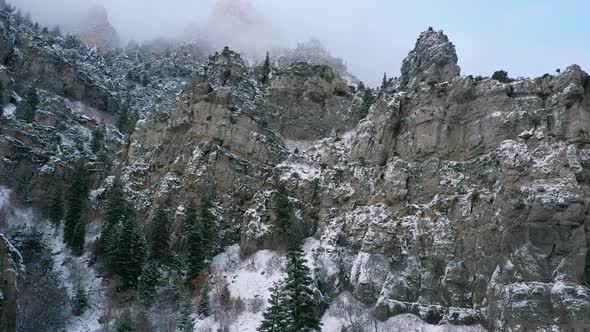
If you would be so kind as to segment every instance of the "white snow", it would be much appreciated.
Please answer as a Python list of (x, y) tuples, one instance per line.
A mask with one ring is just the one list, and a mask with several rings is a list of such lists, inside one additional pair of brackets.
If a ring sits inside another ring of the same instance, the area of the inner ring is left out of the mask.
[(4, 187), (0, 187), (0, 210), (3, 214), (5, 219), (6, 226), (10, 227), (21, 226), (30, 226), (34, 223), (38, 221), (33, 213), (32, 208), (20, 208), (12, 206), (10, 202), (11, 190)]
[(102, 284), (102, 279), (97, 277), (93, 269), (87, 266), (91, 255), (88, 249), (83, 256), (79, 257), (71, 255), (63, 242), (63, 231), (60, 234), (52, 237), (51, 247), (53, 251), (54, 259), (54, 268), (61, 273), (61, 278), (70, 298), (75, 297), (76, 287), (78, 283), (86, 290), (89, 306), (82, 315), (78, 316), (70, 315), (66, 325), (66, 330), (70, 332), (97, 332), (102, 330), (103, 326), (99, 323), (99, 319), (105, 310), (107, 301), (106, 296), (106, 289)]
[(388, 332), (409, 331), (432, 332), (482, 332), (486, 330), (479, 325), (471, 326), (435, 325), (428, 324), (415, 315), (405, 314), (394, 316), (383, 322), (377, 320), (373, 318), (363, 304), (357, 301), (350, 293), (344, 292), (334, 299), (322, 318), (322, 332), (339, 332), (345, 329), (349, 330), (373, 332)]
[(3, 115), (8, 118), (14, 118), (16, 109), (16, 105), (12, 104), (9, 104), (3, 107)]
[[(211, 265), (213, 278), (220, 277), (227, 282), (232, 298), (240, 297), (246, 303), (246, 310), (240, 313), (235, 317), (229, 317), (222, 315), (223, 323), (228, 327), (230, 332), (255, 332), (261, 321), (264, 309), (270, 296), (269, 288), (284, 277), (284, 257), (279, 253), (268, 250), (262, 250), (257, 252), (249, 258), (241, 259), (239, 254), (240, 250), (239, 245), (234, 245), (229, 247), (222, 253), (214, 257)], [(214, 331), (221, 326), (221, 322), (215, 319), (215, 314), (205, 319), (196, 322), (196, 331), (210, 329)], [(263, 301), (264, 305), (259, 311), (253, 313), (252, 304), (257, 301)], [(214, 286), (210, 286), (210, 297), (214, 302)], [(217, 305), (212, 302), (212, 306)]]
[(287, 180), (295, 175), (299, 178), (303, 180), (312, 180), (320, 177), (321, 173), (320, 169), (309, 164), (301, 162), (295, 162), (293, 163), (285, 162), (276, 166), (278, 167), (282, 167), (286, 168), (284, 172), (281, 177), (281, 180)]

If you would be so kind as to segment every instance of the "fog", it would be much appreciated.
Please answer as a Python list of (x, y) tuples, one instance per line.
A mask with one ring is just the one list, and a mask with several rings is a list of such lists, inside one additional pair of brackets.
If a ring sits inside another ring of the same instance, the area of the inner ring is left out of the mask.
[[(202, 34), (217, 42), (216, 47), (228, 44), (233, 48), (258, 55), (275, 46), (292, 46), (316, 36), (336, 56), (345, 59), (350, 71), (366, 82), (377, 84), (385, 71), (391, 76), (398, 76), (401, 62), (413, 46), (419, 33), (431, 26), (445, 31), (456, 45), (462, 74), (489, 75), (497, 69), (505, 69), (513, 76), (539, 76), (574, 63), (580, 64), (587, 72), (590, 66), (590, 38), (585, 33), (585, 13), (590, 12), (590, 3), (582, 0), (545, 1), (479, 1), (457, 0), (450, 3), (432, 0), (406, 2), (393, 0), (250, 0), (248, 5), (242, 0), (223, 0), (224, 4), (241, 2), (239, 13), (234, 13), (225, 20), (218, 20), (220, 13), (214, 14), (217, 0), (93, 0), (107, 9), (110, 21), (125, 43), (132, 39), (139, 42), (160, 37), (179, 39)], [(92, 0), (11, 0), (14, 5), (32, 14), (33, 18), (46, 25), (75, 25)]]

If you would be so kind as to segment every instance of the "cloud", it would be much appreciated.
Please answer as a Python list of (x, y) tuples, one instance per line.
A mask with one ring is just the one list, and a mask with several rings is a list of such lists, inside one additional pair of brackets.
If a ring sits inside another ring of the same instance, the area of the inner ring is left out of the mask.
[[(273, 44), (292, 46), (316, 36), (326, 45), (333, 55), (343, 58), (352, 72), (368, 83), (377, 84), (385, 71), (391, 76), (399, 75), (400, 63), (413, 46), (417, 35), (429, 26), (444, 30), (456, 45), (463, 74), (490, 75), (494, 70), (506, 69), (516, 76), (538, 76), (575, 62), (590, 70), (590, 41), (585, 32), (585, 13), (590, 12), (590, 2), (579, 0), (562, 0), (557, 7), (555, 2), (543, 0), (537, 1), (528, 0), (518, 1), (500, 0), (491, 2), (485, 1), (459, 0), (448, 2), (433, 0), (402, 1), (398, 0), (251, 0), (256, 26), (235, 20), (230, 23), (222, 21), (209, 22), (209, 18), (215, 7), (215, 0), (12, 0), (19, 7), (29, 10), (37, 20), (47, 25), (72, 21), (93, 1), (99, 3), (108, 9), (110, 20), (125, 41), (132, 39), (139, 41), (165, 37), (175, 37), (186, 34), (188, 26), (197, 27), (218, 43), (214, 46), (218, 48), (227, 43), (236, 44), (240, 48), (249, 48), (251, 53), (262, 53)], [(227, 2), (235, 2), (240, 0), (223, 0)]]

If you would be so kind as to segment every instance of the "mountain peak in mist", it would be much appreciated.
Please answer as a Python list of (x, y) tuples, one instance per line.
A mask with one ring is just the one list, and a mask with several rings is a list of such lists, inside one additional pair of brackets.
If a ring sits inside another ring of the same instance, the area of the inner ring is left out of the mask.
[(100, 5), (93, 4), (88, 7), (88, 9), (86, 13), (74, 29), (80, 36), (81, 40), (88, 44), (94, 45), (103, 50), (119, 47), (120, 43), (120, 38), (118, 33), (115, 28), (111, 25), (106, 8)]

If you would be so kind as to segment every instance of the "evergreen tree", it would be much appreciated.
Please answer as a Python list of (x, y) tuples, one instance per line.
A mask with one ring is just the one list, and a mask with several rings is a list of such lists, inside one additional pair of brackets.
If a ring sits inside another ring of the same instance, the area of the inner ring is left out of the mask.
[(117, 247), (118, 235), (122, 221), (126, 219), (130, 214), (130, 210), (126, 198), (122, 183), (119, 177), (115, 177), (106, 200), (105, 211), (105, 218), (102, 225), (99, 239), (96, 246), (96, 258), (101, 258), (104, 266), (106, 268), (108, 275), (114, 273), (113, 259), (114, 251)]
[(77, 289), (75, 296), (72, 302), (72, 313), (76, 316), (78, 316), (84, 313), (84, 312), (88, 306), (88, 301), (86, 292), (83, 287), (79, 286)]
[(80, 253), (79, 249), (84, 246), (84, 239), (79, 237), (83, 234), (85, 226), (78, 226), (78, 224), (84, 223), (83, 218), (86, 206), (88, 191), (88, 176), (85, 168), (85, 164), (83, 160), (79, 160), (76, 164), (73, 171), (71, 183), (68, 194), (68, 206), (64, 226), (64, 241), (71, 249), (75, 244), (76, 254)]
[(361, 82), (363, 81), (359, 82), (358, 87), (358, 91), (364, 91), (366, 88), (363, 82)]
[(157, 209), (154, 219), (152, 223), (151, 236), (151, 253), (153, 258), (157, 259), (161, 259), (165, 258), (168, 253), (169, 249), (169, 242), (170, 230), (169, 228), (170, 224), (170, 220), (166, 211), (164, 208), (161, 207)]
[(289, 195), (285, 185), (278, 183), (275, 189), (275, 194), (273, 197), (273, 207), (275, 214), (276, 218), (276, 222), (282, 234), (285, 236), (287, 235), (289, 228), (293, 221), (293, 214), (291, 202), (289, 200)]
[(121, 279), (123, 289), (136, 288), (138, 279), (142, 272), (142, 266), (145, 258), (146, 250), (145, 241), (137, 228), (134, 216), (129, 214), (122, 222), (120, 228), (116, 245), (112, 252), (112, 264), (114, 271)]
[(202, 229), (200, 221), (198, 217), (197, 209), (193, 201), (191, 202), (187, 209), (185, 224), (187, 225), (188, 261), (188, 269), (189, 277), (191, 280), (197, 277), (197, 276), (203, 269), (205, 265), (205, 256), (206, 256), (202, 233)]
[(159, 286), (161, 276), (158, 268), (157, 264), (153, 263), (149, 263), (144, 267), (140, 276), (138, 284), (138, 288), (139, 296), (142, 301), (147, 304), (151, 304), (156, 294), (157, 287)]
[(201, 296), (199, 304), (198, 312), (200, 316), (205, 317), (209, 316), (210, 314), (210, 303), (208, 291), (208, 282), (205, 282), (204, 286), (201, 292)]
[(77, 256), (82, 256), (84, 251), (85, 237), (86, 233), (85, 232), (86, 223), (83, 217), (75, 226), (70, 244), (73, 254)]
[(194, 332), (194, 320), (191, 315), (192, 315), (192, 305), (190, 299), (185, 299), (182, 304), (178, 323), (178, 327), (181, 332)]
[(93, 129), (92, 133), (91, 148), (92, 152), (96, 154), (97, 153), (103, 148), (105, 141), (104, 143), (106, 129), (105, 129), (104, 125), (98, 125)]
[(143, 87), (147, 87), (149, 83), (149, 80), (147, 74), (144, 74), (142, 80), (142, 85)]
[(266, 55), (265, 61), (262, 67), (260, 80), (263, 84), (267, 83), (270, 77), (271, 70), (271, 66), (269, 52), (267, 52)]
[(382, 82), (381, 87), (381, 91), (383, 91), (387, 88), (389, 84), (386, 73), (384, 73)]
[(314, 312), (314, 294), (313, 287), (314, 287), (309, 268), (305, 265), (306, 261), (303, 250), (299, 247), (289, 249), (286, 262), (287, 277), (285, 281), (286, 300), (285, 307), (286, 311), (290, 316), (288, 320), (292, 324), (291, 331), (319, 331), (321, 324), (319, 319)]
[(57, 184), (55, 187), (49, 208), (49, 219), (55, 226), (57, 228), (61, 222), (64, 216), (64, 209), (63, 192), (61, 184)]
[(29, 123), (34, 121), (35, 117), (36, 110), (37, 110), (40, 102), (36, 87), (30, 87), (26, 94), (25, 101), (19, 108), (17, 114), (20, 118)]
[(271, 297), (269, 301), (270, 307), (265, 311), (263, 321), (259, 331), (267, 332), (282, 331), (280, 332), (320, 331), (321, 322), (314, 312), (314, 287), (309, 268), (305, 265), (306, 261), (301, 246), (294, 246), (288, 252), (286, 265), (287, 275), (286, 279), (280, 283), (276, 284), (271, 289)]
[(374, 103), (375, 102), (375, 98), (373, 94), (373, 92), (370, 88), (366, 88), (364, 91), (361, 109), (361, 118), (365, 118), (368, 114), (369, 111), (371, 107)]
[(204, 256), (205, 260), (210, 259), (214, 254), (217, 248), (217, 242), (218, 238), (217, 229), (216, 217), (211, 211), (213, 205), (212, 201), (210, 197), (204, 197), (202, 200), (199, 208), (200, 212), (199, 214), (203, 240)]
[(136, 323), (132, 315), (131, 311), (127, 309), (119, 316), (116, 322), (115, 327), (116, 332), (137, 332), (136, 329)]
[(120, 109), (119, 114), (117, 120), (117, 127), (122, 133), (127, 134), (129, 130), (130, 124), (131, 123), (129, 105), (125, 105)]
[(261, 325), (257, 330), (261, 332), (286, 332), (292, 324), (290, 320), (290, 314), (284, 310), (286, 310), (285, 303), (287, 294), (286, 294), (284, 282), (277, 282), (270, 288), (271, 294), (269, 301), (269, 306), (263, 314), (263, 320)]

